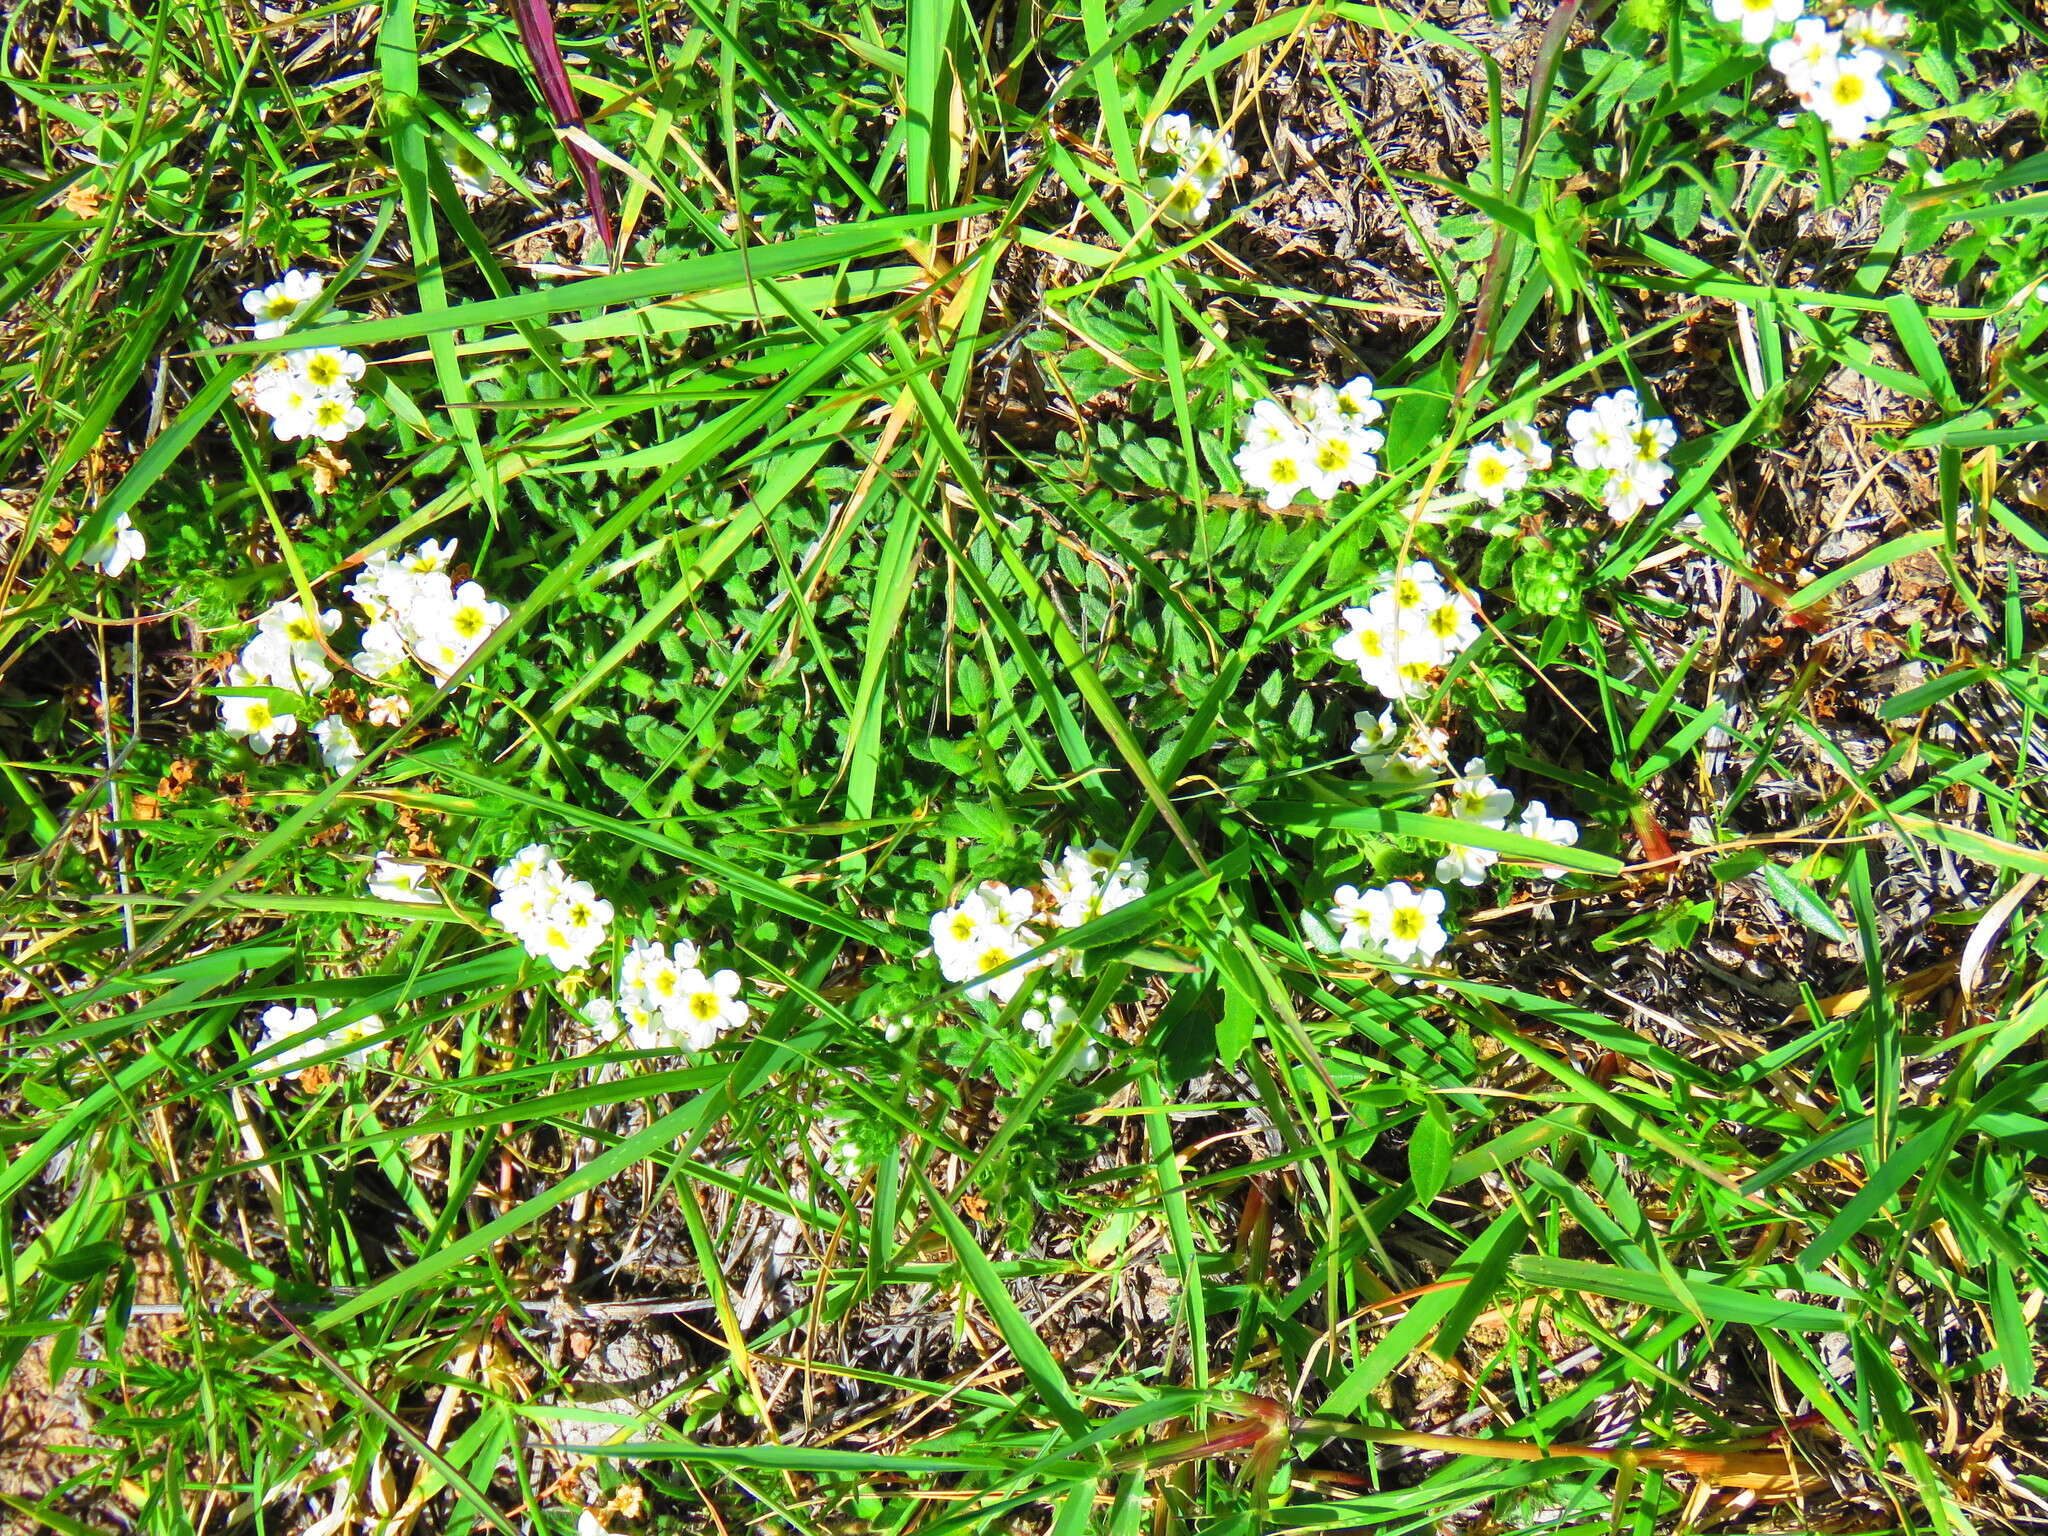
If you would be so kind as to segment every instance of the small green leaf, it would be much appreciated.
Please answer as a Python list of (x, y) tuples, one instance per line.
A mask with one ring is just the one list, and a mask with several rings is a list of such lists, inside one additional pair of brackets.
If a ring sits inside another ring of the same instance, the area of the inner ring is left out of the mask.
[(1409, 1144), (1409, 1171), (1417, 1203), (1423, 1205), (1431, 1204), (1446, 1186), (1453, 1156), (1454, 1138), (1447, 1114), (1439, 1101), (1433, 1097), (1425, 1103), (1424, 1111), (1417, 1121)]
[(1593, 948), (1605, 952), (1636, 943), (1647, 943), (1666, 953), (1675, 953), (1690, 947), (1701, 927), (1712, 918), (1716, 905), (1710, 897), (1658, 909), (1637, 915), (1593, 939)]
[(1764, 884), (1781, 907), (1805, 927), (1838, 943), (1848, 941), (1849, 936), (1817, 891), (1776, 865), (1766, 863), (1761, 871)]

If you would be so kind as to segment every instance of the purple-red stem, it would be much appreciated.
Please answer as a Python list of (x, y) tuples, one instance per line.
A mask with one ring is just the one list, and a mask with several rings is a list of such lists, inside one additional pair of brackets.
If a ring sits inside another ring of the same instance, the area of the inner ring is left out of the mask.
[[(513, 16), (548, 107), (558, 129), (583, 129), (583, 120), (572, 93), (568, 74), (560, 51), (549, 0), (510, 0)], [(564, 141), (584, 189), (600, 239), (608, 255), (614, 254), (614, 231), (596, 159), (573, 139)]]

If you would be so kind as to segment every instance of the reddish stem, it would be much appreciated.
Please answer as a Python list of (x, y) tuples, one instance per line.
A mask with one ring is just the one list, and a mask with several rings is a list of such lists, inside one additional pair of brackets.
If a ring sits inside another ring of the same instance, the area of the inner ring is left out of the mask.
[[(583, 130), (583, 119), (574, 99), (566, 67), (559, 48), (552, 10), (548, 0), (510, 0), (513, 17), (557, 129)], [(608, 255), (615, 253), (614, 230), (595, 157), (573, 139), (564, 141), (577, 171), (600, 239)]]

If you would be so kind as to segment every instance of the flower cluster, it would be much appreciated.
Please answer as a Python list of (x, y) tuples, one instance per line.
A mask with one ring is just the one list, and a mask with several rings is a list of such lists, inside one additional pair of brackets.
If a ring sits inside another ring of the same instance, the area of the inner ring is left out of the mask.
[(1353, 720), (1356, 732), (1351, 749), (1369, 776), (1375, 781), (1398, 784), (1416, 784), (1449, 775), (1449, 732), (1441, 728), (1400, 720), (1391, 705), (1376, 716), (1369, 710), (1356, 711)]
[(1499, 440), (1476, 443), (1470, 450), (1461, 483), (1462, 489), (1499, 508), (1509, 493), (1524, 488), (1531, 473), (1549, 470), (1553, 462), (1552, 448), (1529, 423), (1511, 423), (1504, 428)]
[(749, 1005), (741, 998), (742, 980), (731, 968), (708, 973), (701, 966), (697, 945), (680, 938), (670, 945), (635, 939), (619, 968), (615, 1016), (624, 1027), (624, 1038), (634, 1049), (706, 1050), (721, 1034), (744, 1027), (750, 1016)]
[(1597, 492), (1612, 521), (1625, 522), (1643, 509), (1663, 503), (1672, 471), (1667, 458), (1678, 436), (1671, 420), (1645, 415), (1634, 389), (1624, 389), (1597, 398), (1587, 407), (1570, 412), (1566, 424), (1574, 464), (1596, 476)]
[(1818, 17), (1801, 17), (1794, 22), (1792, 36), (1771, 46), (1767, 60), (1802, 106), (1820, 116), (1833, 140), (1848, 143), (1861, 141), (1892, 109), (1892, 96), (1880, 78), (1886, 67), (1900, 68), (1900, 60), (1888, 45), (1905, 36), (1909, 20), (1877, 4), (1866, 10), (1848, 12), (1837, 29)]
[(1882, 3), (1842, 13), (1837, 26), (1820, 16), (1805, 16), (1802, 0), (1714, 0), (1715, 19), (1738, 26), (1743, 43), (1759, 47), (1769, 42), (1781, 24), (1791, 23), (1792, 35), (1771, 45), (1767, 61), (1802, 107), (1819, 115), (1833, 140), (1851, 143), (1860, 141), (1892, 110), (1892, 96), (1880, 78), (1885, 69), (1904, 67), (1891, 46), (1909, 31), (1909, 17), (1887, 10)]
[[(368, 698), (367, 717), (371, 725), (401, 725), (411, 710), (408, 693), (390, 682), (414, 661), (438, 682), (445, 682), (507, 617), (506, 606), (492, 601), (474, 580), (455, 584), (447, 572), (457, 544), (427, 540), (408, 556), (372, 555), (346, 592), (360, 605), (364, 617), (357, 649), (348, 665), (359, 675), (388, 688)], [(258, 618), (256, 632), (227, 671), (229, 686), (262, 691), (224, 693), (219, 699), (223, 727), (261, 756), (298, 731), (301, 718), (313, 713), (309, 702), (330, 688), (335, 679), (331, 639), (344, 621), (338, 609), (317, 610), (296, 599), (276, 604)], [(352, 768), (365, 754), (352, 725), (340, 715), (328, 712), (311, 729), (325, 766), (337, 774)], [(304, 709), (291, 700), (309, 701)]]
[(548, 844), (536, 842), (521, 849), (491, 877), (499, 897), (490, 914), (534, 956), (546, 960), (564, 973), (584, 968), (602, 943), (614, 915), (612, 904), (599, 897), (590, 883), (571, 877)]
[(488, 197), (497, 182), (494, 170), (474, 151), (474, 141), (509, 151), (516, 139), (516, 128), (510, 117), (492, 121), (494, 102), (488, 86), (480, 82), (470, 85), (458, 104), (466, 129), (448, 136), (443, 145), (443, 158), (455, 187), (467, 198)]
[(352, 665), (362, 675), (381, 682), (400, 671), (409, 657), (440, 682), (445, 682), (509, 615), (505, 605), (493, 601), (474, 579), (455, 585), (448, 573), (458, 542), (426, 540), (409, 556), (397, 557), (381, 552), (368, 557), (358, 578), (345, 589), (361, 607), (368, 620)]
[[(1450, 783), (1442, 809), (1455, 821), (1507, 831), (1514, 813), (1514, 794), (1494, 781), (1483, 758), (1468, 758), (1461, 773)], [(1453, 846), (1438, 862), (1434, 872), (1439, 883), (1477, 886), (1502, 856), (1490, 849)], [(1543, 801), (1531, 800), (1511, 828), (1526, 837), (1558, 846), (1576, 846), (1580, 831), (1574, 822), (1550, 816)], [(1566, 873), (1560, 866), (1543, 866), (1543, 872), (1552, 879)]]
[(367, 369), (361, 355), (343, 349), (327, 347), (298, 349), (275, 356), (256, 370), (251, 383), (250, 399), (255, 408), (270, 419), (273, 435), (283, 442), (312, 437), (338, 444), (363, 425), (366, 417), (357, 400), (356, 385)]
[(1327, 922), (1341, 951), (1361, 958), (1380, 959), (1402, 964), (1430, 963), (1444, 947), (1449, 937), (1440, 920), (1447, 904), (1443, 891), (1395, 880), (1383, 887), (1363, 890), (1349, 884), (1336, 889)]
[(1195, 124), (1184, 114), (1167, 114), (1156, 123), (1146, 141), (1146, 150), (1162, 164), (1146, 185), (1146, 195), (1158, 209), (1161, 220), (1177, 225), (1199, 225), (1208, 219), (1214, 199), (1226, 179), (1244, 172), (1246, 161), (1234, 148), (1230, 134)]
[(312, 1068), (317, 1057), (348, 1046), (349, 1050), (323, 1065), (337, 1070), (361, 1065), (372, 1048), (371, 1040), (385, 1028), (382, 1019), (374, 1013), (321, 1032), (320, 1024), (341, 1010), (332, 1006), (316, 1012), (312, 1007), (289, 1008), (278, 1004), (265, 1011), (260, 1020), (264, 1032), (256, 1046), (260, 1050), (291, 1042), (263, 1065), (280, 1075), (296, 1078)]
[[(357, 353), (330, 346), (295, 349), (269, 358), (237, 385), (238, 397), (270, 419), (273, 435), (283, 442), (315, 437), (326, 443), (340, 443), (364, 424), (365, 414), (358, 403), (356, 386), (366, 373), (366, 360)], [(315, 273), (287, 270), (277, 282), (244, 292), (242, 304), (255, 321), (252, 330), (256, 339), (272, 339), (286, 334), (324, 291), (324, 281)]]
[(1347, 486), (1361, 486), (1378, 473), (1377, 455), (1385, 436), (1370, 425), (1385, 413), (1370, 376), (1361, 375), (1340, 386), (1296, 386), (1284, 391), (1285, 404), (1270, 400), (1256, 401), (1241, 425), (1242, 442), (1232, 459), (1247, 486), (1259, 492), (1269, 509), (1283, 509), (1301, 492), (1326, 501)]
[[(985, 881), (956, 905), (933, 914), (929, 929), (942, 974), (948, 982), (965, 983), (968, 997), (1010, 1002), (1037, 971), (1074, 975), (1080, 969), (1078, 952), (1056, 948), (1025, 964), (1003, 969), (1032, 950), (1048, 943), (1053, 933), (1073, 929), (1140, 899), (1150, 882), (1147, 860), (1125, 856), (1105, 841), (1089, 847), (1069, 846), (1058, 861), (1042, 861), (1044, 879), (1040, 886), (1013, 888), (996, 881)], [(1050, 997), (1039, 1027), (1055, 1029), (1064, 1000)]]
[(326, 690), (333, 681), (327, 639), (342, 622), (338, 610), (316, 610), (294, 599), (273, 606), (258, 617), (257, 630), (227, 671), (230, 686), (261, 688), (265, 693), (225, 693), (218, 698), (223, 727), (230, 736), (242, 739), (259, 755), (269, 753), (278, 741), (296, 733), (299, 722), (298, 710), (276, 697), (280, 694), (308, 697)]
[(1364, 606), (1347, 607), (1341, 615), (1348, 628), (1332, 647), (1337, 657), (1357, 663), (1362, 680), (1391, 700), (1400, 701), (1426, 694), (1440, 671), (1479, 637), (1477, 599), (1448, 589), (1431, 562), (1422, 559), (1401, 568)]

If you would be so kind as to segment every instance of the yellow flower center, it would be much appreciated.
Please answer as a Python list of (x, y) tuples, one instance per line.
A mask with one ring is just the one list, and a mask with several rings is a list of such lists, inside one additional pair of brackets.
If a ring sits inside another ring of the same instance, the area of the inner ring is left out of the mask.
[(687, 1001), (687, 1009), (694, 1018), (700, 1021), (708, 1021), (714, 1018), (720, 1010), (720, 999), (716, 993), (700, 992), (691, 995)]
[(1424, 915), (1418, 907), (1402, 907), (1392, 913), (1391, 930), (1395, 937), (1404, 941), (1414, 941), (1421, 936), (1424, 926)]

